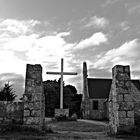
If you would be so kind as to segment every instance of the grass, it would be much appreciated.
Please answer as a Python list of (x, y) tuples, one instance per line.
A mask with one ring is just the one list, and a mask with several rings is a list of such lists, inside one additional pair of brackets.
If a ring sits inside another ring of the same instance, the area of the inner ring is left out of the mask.
[(92, 124), (84, 122), (72, 121), (64, 121), (60, 122), (49, 122), (48, 124), (53, 130), (58, 131), (70, 131), (85, 132), (100, 132), (104, 130), (105, 128), (105, 126)]
[[(46, 122), (47, 126), (48, 126), (46, 131), (45, 129), (43, 132), (37, 129), (25, 126), (22, 126), (10, 125), (6, 127), (4, 125), (3, 128), (1, 130), (0, 139), (7, 140), (60, 140), (58, 139), (63, 140), (89, 140), (94, 139), (107, 140), (118, 139), (114, 137), (110, 137), (105, 134), (104, 133), (105, 126), (101, 125), (98, 125), (90, 123), (74, 121), (56, 121), (54, 122)], [(50, 130), (57, 131), (54, 133), (49, 133)], [(122, 138), (128, 140), (128, 136), (127, 138)], [(137, 140), (135, 139), (131, 137), (131, 139)]]
[(0, 135), (9, 135), (13, 134), (11, 135), (15, 134), (24, 135), (39, 136), (46, 135), (44, 134), (49, 133), (53, 131), (48, 127), (44, 127), (43, 130), (39, 130), (39, 129), (23, 125), (7, 124), (9, 125), (1, 125), (0, 128)]

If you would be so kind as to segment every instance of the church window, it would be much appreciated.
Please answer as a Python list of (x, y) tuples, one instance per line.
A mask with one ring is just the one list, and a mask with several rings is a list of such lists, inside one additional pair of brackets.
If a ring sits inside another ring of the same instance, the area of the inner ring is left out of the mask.
[(99, 101), (95, 100), (93, 102), (93, 110), (98, 110), (98, 102)]

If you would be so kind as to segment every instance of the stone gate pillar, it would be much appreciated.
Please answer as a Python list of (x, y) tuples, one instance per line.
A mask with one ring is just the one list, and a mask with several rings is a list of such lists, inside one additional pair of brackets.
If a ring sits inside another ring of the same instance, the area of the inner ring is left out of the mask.
[(114, 133), (118, 133), (124, 131), (131, 131), (131, 128), (135, 127), (134, 126), (134, 104), (132, 100), (131, 87), (130, 70), (129, 66), (125, 66), (117, 65), (112, 70), (112, 74), (113, 78), (112, 81), (112, 85), (110, 94), (109, 99), (109, 116), (111, 132)]
[(42, 69), (41, 65), (38, 64), (34, 65), (27, 64), (26, 71), (25, 89), (24, 100), (24, 125), (26, 125), (36, 127), (40, 129), (42, 129), (43, 125), (44, 125), (45, 115), (45, 99), (43, 91), (42, 73)]
[(88, 81), (87, 76), (88, 78), (87, 69), (87, 65), (85, 61), (83, 64), (83, 97), (81, 105), (82, 115), (83, 118), (85, 119), (89, 119), (90, 117), (90, 102), (89, 98), (88, 85)]

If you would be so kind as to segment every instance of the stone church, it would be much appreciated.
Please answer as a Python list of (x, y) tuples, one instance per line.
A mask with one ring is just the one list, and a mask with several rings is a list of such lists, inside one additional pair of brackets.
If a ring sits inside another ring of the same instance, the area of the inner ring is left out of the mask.
[[(84, 62), (83, 65), (83, 96), (82, 107), (83, 118), (90, 119), (102, 120), (109, 119), (109, 97), (111, 92), (112, 84), (113, 79), (95, 78), (88, 78), (87, 67), (86, 62)], [(131, 84), (133, 96), (135, 101), (135, 107), (136, 113), (134, 113), (139, 115), (140, 105), (139, 101), (140, 97), (140, 81), (138, 80), (131, 80)]]

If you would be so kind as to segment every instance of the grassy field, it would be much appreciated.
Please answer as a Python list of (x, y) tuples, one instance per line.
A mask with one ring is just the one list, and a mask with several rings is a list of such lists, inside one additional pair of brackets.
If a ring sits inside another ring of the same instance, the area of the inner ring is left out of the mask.
[(18, 127), (8, 127), (7, 131), (6, 128), (4, 132), (5, 133), (1, 133), (0, 138), (0, 140), (133, 140), (139, 140), (135, 138), (115, 138), (107, 136), (106, 132), (104, 131), (105, 129), (105, 125), (98, 125), (90, 123), (74, 121), (63, 121), (61, 122), (47, 122), (48, 129), (52, 129), (53, 133), (48, 133), (47, 131), (42, 133), (39, 131), (32, 129), (30, 129), (22, 128), (22, 126)]
[(91, 133), (94, 132), (99, 132), (103, 131), (104, 127), (105, 126), (91, 124), (89, 123), (73, 121), (63, 121), (59, 122), (55, 121), (53, 122), (48, 122), (46, 123), (48, 130), (52, 130), (54, 132), (52, 133), (48, 133), (46, 130), (46, 133), (42, 133), (39, 131), (35, 130), (31, 128), (26, 129), (28, 128), (21, 126), (14, 126), (16, 125), (4, 127), (3, 128), (0, 135), (0, 140), (37, 140), (67, 140), (71, 139), (69, 140), (77, 139), (75, 140), (85, 139), (96, 138), (95, 134)]
[(52, 128), (52, 130), (57, 131), (68, 131), (83, 132), (100, 132), (105, 130), (105, 126), (101, 125), (97, 125), (89, 123), (83, 122), (73, 121), (67, 122), (63, 121), (65, 122), (61, 121), (63, 122), (50, 122), (49, 121), (48, 126)]

